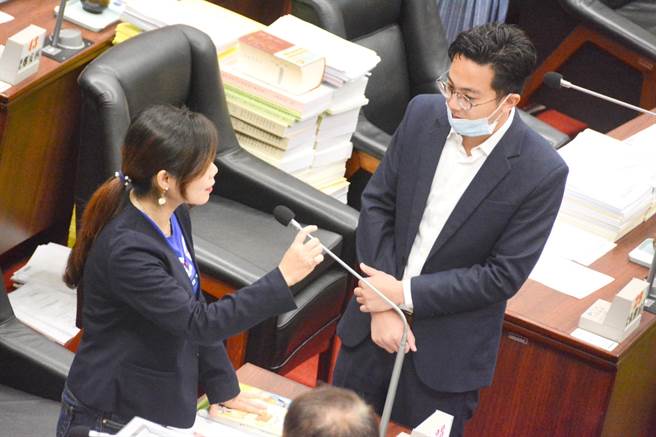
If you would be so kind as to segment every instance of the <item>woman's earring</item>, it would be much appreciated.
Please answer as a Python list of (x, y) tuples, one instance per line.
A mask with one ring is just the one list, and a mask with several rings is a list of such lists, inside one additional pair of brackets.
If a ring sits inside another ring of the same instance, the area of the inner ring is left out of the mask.
[(165, 196), (166, 196), (166, 193), (167, 189), (165, 189), (161, 194), (159, 198), (158, 199), (158, 205), (161, 206), (165, 205), (167, 200)]

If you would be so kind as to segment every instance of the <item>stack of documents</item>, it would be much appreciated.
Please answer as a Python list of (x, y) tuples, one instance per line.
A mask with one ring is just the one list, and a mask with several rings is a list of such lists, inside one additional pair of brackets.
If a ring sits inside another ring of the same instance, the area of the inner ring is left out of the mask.
[(314, 52), (321, 54), (326, 57), (326, 67), (323, 78), (324, 85), (332, 89), (332, 100), (324, 112), (319, 116), (311, 168), (291, 173), (300, 179), (322, 191), (346, 203), (349, 183), (344, 177), (346, 164), (352, 153), (353, 147), (350, 140), (355, 131), (361, 107), (369, 103), (364, 94), (370, 72), (381, 60), (374, 51), (351, 42), (291, 15), (281, 17), (269, 26), (268, 32), (298, 45), (306, 45)]
[(174, 24), (185, 24), (197, 28), (210, 36), (220, 54), (229, 54), (236, 46), (238, 38), (246, 34), (262, 29), (264, 25), (234, 12), (203, 0), (126, 0), (125, 8), (121, 16), (121, 20), (128, 22), (145, 31), (151, 30)]
[(351, 42), (291, 15), (286, 15), (278, 19), (268, 27), (268, 31), (273, 34), (296, 44), (311, 47), (314, 52), (321, 53), (326, 57), (326, 69), (324, 73), (324, 81), (336, 87), (340, 87), (369, 73), (380, 61), (380, 57), (372, 50)]
[(617, 240), (654, 214), (656, 202), (656, 168), (653, 164), (656, 160), (656, 126), (652, 126), (624, 141), (620, 141), (590, 129), (585, 130), (559, 151), (570, 170), (562, 205), (555, 224), (541, 257), (531, 274), (530, 278), (571, 296), (581, 299), (611, 282), (613, 278), (588, 268), (593, 262), (615, 247)]
[(616, 241), (638, 225), (653, 215), (656, 203), (655, 189), (656, 185), (656, 148), (652, 142), (646, 141), (623, 142), (592, 130), (587, 129), (559, 151), (570, 168), (565, 194), (559, 217), (561, 219), (612, 241)]
[(75, 325), (75, 321), (77, 302), (76, 292), (65, 285), (62, 278), (70, 251), (67, 247), (52, 243), (37, 247), (33, 255), (25, 266), (14, 273), (11, 279), (18, 288), (12, 292), (8, 296), (16, 317), (30, 327), (57, 342), (63, 345), (76, 335), (79, 330)]

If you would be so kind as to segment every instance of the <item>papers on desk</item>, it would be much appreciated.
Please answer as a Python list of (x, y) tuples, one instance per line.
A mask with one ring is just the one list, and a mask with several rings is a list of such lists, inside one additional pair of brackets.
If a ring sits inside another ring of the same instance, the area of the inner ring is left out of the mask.
[(554, 228), (541, 258), (529, 277), (556, 290), (580, 299), (611, 282), (612, 278), (586, 267), (614, 247), (613, 243), (654, 214), (656, 210), (656, 153), (656, 126), (652, 126), (622, 142), (588, 128), (559, 151), (570, 170), (562, 205)]
[(651, 143), (652, 147), (656, 142), (656, 124), (648, 127), (636, 133), (623, 141), (625, 144), (636, 147), (650, 147), (646, 145)]
[(316, 52), (326, 56), (326, 67), (323, 80), (336, 87), (341, 87), (346, 83), (360, 78), (369, 72), (380, 62), (380, 58), (375, 51), (351, 42), (292, 15), (287, 15), (279, 18), (269, 26), (268, 32), (300, 46), (310, 47)]
[(596, 235), (561, 221), (557, 220), (553, 228), (540, 259), (529, 277), (555, 290), (580, 299), (585, 297), (611, 282), (614, 278), (595, 271), (587, 267), (610, 250), (616, 246), (616, 244)]
[(11, 21), (15, 18), (13, 16), (4, 12), (0, 11), (0, 24), (6, 23)]
[(75, 324), (77, 298), (73, 291), (62, 288), (54, 288), (46, 283), (35, 280), (23, 285), (8, 295), (10, 301), (15, 314), (18, 319), (35, 330), (63, 345), (76, 335), (79, 331)]
[(151, 30), (169, 25), (184, 24), (194, 27), (204, 32), (211, 38), (219, 53), (225, 53), (236, 47), (238, 38), (254, 31), (264, 29), (264, 25), (220, 6), (201, 0), (127, 0), (121, 19), (135, 25), (143, 30)]
[(587, 128), (571, 142), (558, 151), (568, 165), (570, 170), (559, 218), (611, 241), (616, 241), (635, 227), (650, 217), (656, 210), (656, 198), (654, 194), (656, 185), (656, 149), (646, 136), (626, 143)]
[(557, 256), (569, 260), (574, 261), (584, 266), (588, 266), (612, 249), (616, 247), (616, 243), (611, 242), (604, 238), (580, 228), (574, 226), (563, 221), (556, 221), (543, 252), (543, 256)]
[(18, 270), (11, 276), (11, 280), (17, 285), (27, 283), (36, 276), (41, 281), (49, 282), (58, 286), (64, 286), (61, 278), (64, 272), (70, 251), (68, 247), (53, 243), (38, 246), (29, 261), (22, 268)]
[(18, 287), (15, 291), (11, 292), (8, 296), (16, 317), (25, 324), (60, 344), (64, 344), (76, 335), (79, 330), (75, 325), (77, 298), (75, 290), (69, 289), (63, 282), (62, 278), (70, 249), (54, 243), (38, 246), (35, 252), (26, 265), (12, 275), (11, 279)]
[(576, 298), (581, 299), (610, 283), (614, 280), (612, 277), (596, 271), (572, 261), (553, 254), (546, 253), (538, 262), (529, 277), (555, 290)]

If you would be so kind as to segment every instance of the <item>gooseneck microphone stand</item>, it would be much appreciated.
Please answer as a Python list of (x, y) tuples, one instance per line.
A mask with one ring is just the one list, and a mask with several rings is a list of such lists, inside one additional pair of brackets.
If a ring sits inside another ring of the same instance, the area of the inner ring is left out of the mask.
[[(403, 323), (403, 331), (399, 348), (397, 352), (382, 414), (380, 424), (380, 437), (385, 437), (390, 418), (393, 405), (395, 398), (401, 371), (405, 355), (405, 350), (409, 326), (406, 318), (400, 308), (372, 284), (353, 269), (326, 247), (320, 243), (322, 249), (326, 253), (351, 274), (364, 283), (380, 297), (391, 309), (395, 311)], [(282, 206), (277, 206), (273, 212), (276, 219), (285, 227), (290, 224), (297, 229), (301, 231), (302, 227), (294, 218), (294, 214), (289, 208)], [(308, 234), (309, 239), (313, 240), (316, 238)]]

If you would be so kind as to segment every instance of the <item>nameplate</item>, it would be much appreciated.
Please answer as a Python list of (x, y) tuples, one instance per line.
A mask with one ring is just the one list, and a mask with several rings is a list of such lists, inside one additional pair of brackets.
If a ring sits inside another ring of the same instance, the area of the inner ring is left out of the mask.
[(453, 416), (439, 410), (437, 410), (417, 427), (412, 430), (411, 437), (449, 437), (451, 431), (453, 420)]
[(35, 25), (30, 25), (9, 38), (4, 46), (0, 46), (0, 80), (15, 85), (19, 83), (37, 72), (41, 56), (41, 52), (46, 34), (46, 30)]
[(579, 327), (617, 342), (621, 342), (637, 328), (640, 322), (642, 308), (646, 298), (648, 285), (646, 281), (634, 278), (614, 297), (612, 302), (599, 299), (580, 316)]

